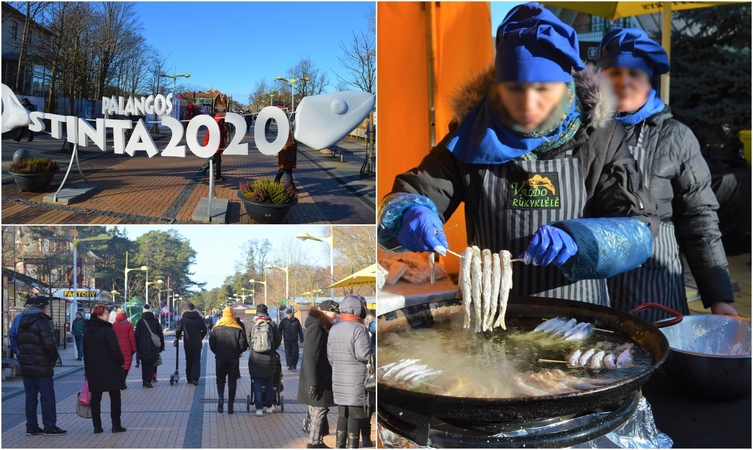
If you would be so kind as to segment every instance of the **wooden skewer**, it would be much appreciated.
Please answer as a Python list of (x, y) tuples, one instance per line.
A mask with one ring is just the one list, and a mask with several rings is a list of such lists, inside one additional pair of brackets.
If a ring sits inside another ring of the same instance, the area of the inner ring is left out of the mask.
[(568, 362), (569, 361), (558, 360), (542, 359), (538, 359), (538, 362), (541, 363), (562, 363), (567, 364)]
[(459, 258), (463, 258), (461, 257), (463, 256), (449, 249), (446, 249), (447, 253), (451, 254)]

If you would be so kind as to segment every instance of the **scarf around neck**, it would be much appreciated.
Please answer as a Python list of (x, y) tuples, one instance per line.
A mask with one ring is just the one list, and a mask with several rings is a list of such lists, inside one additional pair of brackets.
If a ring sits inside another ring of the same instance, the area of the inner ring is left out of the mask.
[(340, 318), (339, 316), (340, 321), (357, 322), (363, 324), (363, 319), (356, 315), (347, 313), (340, 313)]
[(662, 111), (665, 107), (665, 105), (661, 99), (656, 96), (657, 92), (653, 89), (650, 90), (646, 103), (639, 109), (632, 113), (621, 116), (618, 115), (614, 118), (627, 126), (635, 125), (652, 116)]
[(459, 125), (446, 147), (460, 161), (469, 164), (503, 164), (516, 158), (536, 159), (536, 155), (558, 147), (571, 140), (582, 125), (580, 118), (581, 106), (575, 91), (574, 83), (570, 82), (561, 102), (554, 110), (550, 118), (537, 129), (527, 133), (513, 130), (515, 127), (499, 105), (499, 101), (493, 97), (493, 91), (486, 95), (468, 114)]

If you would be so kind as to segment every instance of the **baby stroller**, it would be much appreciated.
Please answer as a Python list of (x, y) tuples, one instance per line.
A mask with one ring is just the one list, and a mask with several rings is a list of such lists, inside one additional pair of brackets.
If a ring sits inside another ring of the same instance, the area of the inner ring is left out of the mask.
[[(282, 382), (283, 378), (280, 353), (275, 352), (276, 361), (275, 370), (273, 377), (272, 398), (272, 404), (276, 406), (282, 414), (284, 411), (284, 397), (282, 394), (284, 387)], [(247, 411), (250, 411), (255, 402), (254, 397), (254, 391), (252, 386), (251, 394), (247, 395), (247, 406), (246, 404)], [(266, 388), (262, 386), (262, 395), (266, 395)]]

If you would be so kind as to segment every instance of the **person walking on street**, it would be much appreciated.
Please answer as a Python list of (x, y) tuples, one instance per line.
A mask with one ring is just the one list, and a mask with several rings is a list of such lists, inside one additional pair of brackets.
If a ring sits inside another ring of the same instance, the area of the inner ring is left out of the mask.
[(109, 392), (112, 427), (112, 433), (120, 433), (126, 431), (121, 422), (121, 391), (125, 386), (125, 378), (123, 369), (124, 359), (113, 324), (109, 322), (110, 311), (105, 305), (99, 304), (92, 309), (91, 318), (87, 323), (84, 336), (85, 344), (85, 355), (84, 359), (85, 373), (91, 395), (91, 409), (93, 426), (95, 435), (103, 432), (101, 417), (101, 402), (103, 392)]
[(227, 378), (228, 390), (228, 414), (234, 414), (234, 402), (236, 393), (237, 381), (240, 376), (239, 359), (248, 348), (248, 344), (243, 328), (237, 323), (235, 313), (231, 307), (225, 307), (221, 317), (211, 331), (209, 338), (210, 349), (215, 355), (215, 368), (218, 398), (218, 412), (223, 413), (225, 383)]
[(82, 361), (84, 354), (83, 350), (83, 346), (84, 326), (85, 324), (83, 316), (80, 312), (76, 312), (76, 317), (71, 325), (71, 332), (74, 338), (77, 354), (76, 361)]
[[(119, 311), (116, 315), (116, 319), (113, 328), (118, 338), (120, 349), (124, 359), (123, 367), (124, 375), (124, 379), (126, 379), (130, 369), (134, 354), (138, 351), (133, 326), (127, 319), (127, 317), (124, 311)], [(127, 389), (125, 383), (123, 389)]]
[[(367, 419), (362, 422), (361, 434), (361, 438), (364, 448), (371, 448), (375, 447), (374, 443), (371, 439), (371, 416), (375, 413), (376, 399), (376, 390), (367, 391), (368, 408), (367, 415)], [(376, 370), (376, 325), (377, 323), (373, 315), (369, 314), (364, 320), (364, 325), (369, 331), (371, 346), (371, 354), (369, 362), (370, 372), (371, 373)]]
[(12, 322), (11, 326), (9, 330), (9, 338), (12, 351), (15, 356), (18, 357), (19, 353), (17, 342), (18, 333), (19, 329), (20, 321), (23, 315), (26, 311), (31, 306), (30, 302), (33, 297), (28, 297), (25, 303), (24, 310), (20, 313), (15, 316)]
[(367, 374), (367, 366), (371, 353), (371, 347), (367, 329), (362, 322), (366, 315), (365, 300), (360, 295), (349, 295), (339, 303), (340, 316), (339, 321), (332, 327), (327, 344), (327, 356), (332, 368), (333, 393), (335, 402), (338, 406), (338, 418), (336, 434), (336, 448), (343, 448), (350, 448), (358, 448), (363, 420), (368, 420), (368, 412), (366, 408), (365, 381)]
[(289, 370), (296, 370), (299, 358), (299, 341), (303, 343), (304, 335), (300, 321), (295, 317), (292, 309), (288, 308), (286, 311), (286, 317), (282, 319), (279, 325), (279, 328), (283, 338), (285, 349), (287, 368)]
[[(41, 435), (52, 436), (66, 434), (65, 430), (60, 429), (56, 424), (56, 403), (53, 376), (54, 372), (54, 365), (59, 357), (52, 324), (52, 319), (48, 314), (49, 300), (45, 297), (33, 297), (28, 300), (29, 307), (20, 318), (17, 342), (19, 353), (19, 363), (25, 391), (26, 435)], [(41, 398), (43, 430), (38, 425), (37, 410), (38, 398)]]
[[(150, 305), (145, 303), (141, 318), (137, 321), (135, 335), (137, 345), (138, 357), (141, 362), (142, 376), (142, 387), (153, 388), (152, 382), (156, 380), (156, 363), (160, 355), (160, 352), (164, 351), (164, 337), (160, 325), (158, 321), (150, 310)], [(152, 336), (157, 335), (159, 346), (154, 342)]]
[[(34, 134), (32, 130), (28, 127), (21, 127), (13, 141), (20, 142), (27, 130), (29, 134), (28, 142), (32, 142), (34, 138)], [(36, 111), (36, 107), (26, 98), (23, 98), (21, 104), (30, 112)]]
[(186, 306), (186, 309), (178, 323), (176, 329), (175, 336), (179, 341), (184, 335), (184, 349), (186, 361), (186, 378), (189, 384), (198, 385), (198, 381), (200, 376), (201, 354), (203, 346), (203, 340), (207, 333), (207, 328), (203, 319), (193, 303), (189, 302)]
[[(273, 380), (277, 363), (277, 357), (276, 353), (281, 343), (282, 338), (276, 323), (269, 317), (267, 306), (262, 304), (257, 306), (257, 313), (254, 319), (254, 323), (249, 334), (249, 344), (251, 348), (248, 365), (253, 387), (255, 404), (255, 413), (258, 418), (265, 413), (275, 413), (276, 407), (272, 404)], [(262, 400), (263, 389), (265, 396)]]
[(328, 448), (322, 440), (329, 434), (329, 426), (327, 416), (330, 407), (336, 406), (332, 390), (332, 368), (327, 358), (327, 344), (331, 327), (339, 312), (339, 305), (331, 300), (325, 300), (320, 304), (319, 308), (313, 307), (309, 309), (306, 321), (304, 348), (298, 387), (297, 400), (300, 404), (308, 405), (308, 412), (311, 418), (311, 425), (307, 448)]
[(293, 130), (291, 126), (287, 141), (282, 150), (278, 152), (278, 161), (279, 169), (275, 178), (275, 182), (279, 182), (285, 173), (287, 176), (287, 184), (295, 188), (293, 180), (292, 172), (297, 166), (297, 142), (293, 136)]

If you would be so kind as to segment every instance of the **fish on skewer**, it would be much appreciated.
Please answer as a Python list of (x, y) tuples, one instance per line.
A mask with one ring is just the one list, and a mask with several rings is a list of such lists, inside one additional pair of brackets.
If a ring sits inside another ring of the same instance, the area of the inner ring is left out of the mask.
[(492, 253), (492, 285), (491, 298), (490, 313), (487, 318), (486, 324), (488, 329), (493, 329), (496, 315), (498, 310), (501, 282), (501, 261), (499, 253)]
[(499, 251), (500, 256), (501, 272), (500, 296), (499, 307), (499, 315), (493, 327), (500, 326), (506, 331), (505, 316), (510, 292), (512, 288), (512, 256), (510, 252), (506, 250)]
[(585, 322), (577, 322), (575, 318), (569, 319), (562, 317), (556, 317), (546, 321), (534, 328), (533, 332), (549, 333), (567, 340), (583, 340), (589, 337), (596, 329), (593, 324)]
[(389, 365), (381, 366), (378, 371), (382, 372), (381, 376), (383, 379), (387, 379), (391, 378), (394, 374), (408, 366), (412, 365), (421, 360), (419, 359), (404, 359)]
[(470, 315), (472, 299), (471, 272), (472, 259), (473, 251), (471, 247), (468, 247), (463, 251), (460, 263), (460, 274), (459, 281), (460, 289), (464, 305), (465, 314), (464, 319), (463, 328), (466, 329), (470, 328), (470, 323), (471, 319)]
[(482, 315), (480, 319), (481, 324), (481, 328), (484, 332), (488, 330), (487, 321), (490, 314), (492, 283), (492, 265), (491, 252), (488, 248), (481, 251), (482, 265)]
[(475, 314), (475, 332), (481, 332), (482, 310), (482, 268), (481, 251), (477, 246), (473, 246), (473, 255), (471, 263), (471, 278), (472, 296)]

